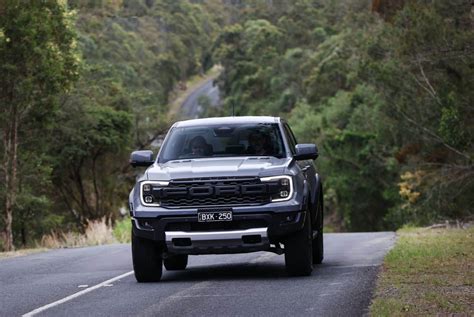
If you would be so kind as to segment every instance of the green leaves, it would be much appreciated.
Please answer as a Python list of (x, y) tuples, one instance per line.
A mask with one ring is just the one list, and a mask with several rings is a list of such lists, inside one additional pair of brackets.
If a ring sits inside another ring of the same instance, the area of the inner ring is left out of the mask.
[[(0, 106), (0, 134), (3, 141), (0, 147), (2, 154), (2, 172), (1, 203), (4, 222), (5, 249), (9, 250), (13, 249), (12, 229), (18, 226), (17, 221), (21, 221), (22, 243), (27, 243), (25, 228), (31, 224), (32, 218), (26, 215), (32, 212), (38, 212), (38, 207), (49, 207), (50, 201), (47, 196), (47, 189), (50, 182), (51, 165), (48, 159), (43, 159), (49, 148), (44, 139), (48, 138), (51, 126), (51, 119), (57, 112), (60, 95), (66, 93), (77, 78), (78, 61), (74, 47), (75, 39), (75, 32), (70, 23), (71, 16), (67, 15), (65, 6), (55, 1), (22, 1), (8, 0), (1, 3), (0, 28)], [(39, 166), (30, 163), (39, 162)]]
[[(318, 143), (322, 149), (320, 162), (329, 190), (335, 198), (329, 205), (330, 211), (342, 215), (347, 228), (354, 230), (379, 229), (409, 221), (411, 213), (404, 213), (402, 222), (396, 216), (396, 210), (404, 206), (398, 191), (399, 176), (408, 171), (422, 170), (421, 194), (411, 207), (416, 210), (411, 219), (417, 221), (433, 221), (434, 216), (451, 216), (456, 214), (455, 205), (462, 204), (458, 209), (472, 210), (466, 202), (468, 189), (474, 185), (472, 176), (473, 96), (473, 63), (469, 48), (474, 34), (470, 26), (468, 2), (439, 0), (429, 4), (420, 0), (394, 6), (386, 15), (391, 22), (385, 22), (369, 12), (366, 1), (296, 1), (291, 4), (244, 4), (240, 23), (226, 28), (216, 43), (215, 57), (225, 68), (219, 80), (226, 97), (226, 106), (237, 105), (238, 114), (280, 115), (288, 117), (300, 141)], [(457, 195), (450, 188), (455, 184), (462, 189)], [(456, 196), (456, 203), (449, 202), (449, 195)]]
[(441, 108), (441, 117), (438, 130), (441, 136), (445, 142), (453, 146), (458, 147), (464, 148), (467, 142), (466, 137), (467, 133), (463, 127), (460, 113), (456, 108), (452, 107), (448, 108)]

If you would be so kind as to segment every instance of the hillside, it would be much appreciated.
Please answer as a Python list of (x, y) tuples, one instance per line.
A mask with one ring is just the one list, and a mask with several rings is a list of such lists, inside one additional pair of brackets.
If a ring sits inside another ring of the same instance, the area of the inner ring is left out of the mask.
[(17, 0), (0, 1), (0, 36), (1, 108), (2, 163), (0, 187), (2, 242), (4, 248), (33, 245), (49, 232), (84, 231), (90, 221), (102, 219), (111, 226), (121, 217), (120, 209), (125, 210), (128, 193), (137, 173), (127, 166), (130, 150), (149, 148), (154, 138), (168, 128), (169, 96), (189, 78), (220, 64), (224, 69), (217, 80), (223, 99), (223, 107), (205, 110), (208, 115), (228, 114), (234, 106), (238, 115), (272, 115), (287, 118), (300, 141), (319, 144), (321, 155), (316, 164), (325, 178), (326, 220), (334, 230), (361, 231), (396, 229), (408, 223), (421, 225), (447, 219), (472, 219), (474, 202), (471, 194), (474, 189), (473, 142), (474, 58), (473, 49), (474, 27), (470, 1), (328, 0), (269, 1), (221, 0), (122, 0), (106, 1), (72, 0), (66, 2), (31, 2), (29, 6), (20, 5)]

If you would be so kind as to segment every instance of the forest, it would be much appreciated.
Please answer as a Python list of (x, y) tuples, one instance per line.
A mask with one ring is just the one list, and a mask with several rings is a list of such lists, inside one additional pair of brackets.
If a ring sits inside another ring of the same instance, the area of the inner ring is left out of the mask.
[(406, 225), (426, 225), (445, 220), (472, 221), (474, 212), (474, 146), (474, 8), (469, 0), (296, 0), (292, 1), (258, 0), (54, 0), (37, 1), (0, 0), (0, 212), (0, 251), (32, 246), (44, 236), (53, 232), (83, 232), (90, 222), (102, 219), (111, 227), (124, 219), (129, 191), (138, 172), (128, 166), (129, 153), (136, 149), (152, 149), (157, 152), (156, 141), (176, 119), (168, 115), (170, 100), (181, 83), (220, 64), (222, 71), (215, 81), (221, 90), (222, 106), (205, 108), (205, 116), (228, 116), (235, 109), (235, 115), (268, 115), (284, 117), (289, 121), (300, 143), (317, 143), (321, 157), (315, 162), (325, 182), (325, 216), (327, 227), (337, 231), (364, 231), (393, 230)]

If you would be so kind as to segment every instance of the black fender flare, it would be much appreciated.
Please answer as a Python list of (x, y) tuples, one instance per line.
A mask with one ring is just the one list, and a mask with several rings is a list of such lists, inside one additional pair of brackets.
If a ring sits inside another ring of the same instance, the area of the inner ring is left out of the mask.
[(307, 180), (304, 180), (303, 185), (303, 199), (301, 207), (301, 210), (304, 210), (311, 202), (311, 198), (310, 187)]
[[(311, 207), (314, 208), (320, 203), (322, 208), (321, 207), (321, 211), (322, 213), (324, 209), (323, 188), (321, 177), (317, 172), (314, 177), (315, 177), (314, 188), (311, 188), (310, 199)], [(315, 220), (319, 218), (318, 217), (319, 215), (314, 214), (312, 215), (313, 219), (312, 219), (315, 224)]]

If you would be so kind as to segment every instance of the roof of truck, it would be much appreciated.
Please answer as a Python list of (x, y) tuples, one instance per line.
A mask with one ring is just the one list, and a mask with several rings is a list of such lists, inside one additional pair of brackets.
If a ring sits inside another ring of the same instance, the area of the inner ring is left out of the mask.
[(203, 125), (226, 124), (261, 123), (276, 123), (280, 122), (281, 118), (280, 117), (262, 116), (233, 116), (231, 117), (216, 117), (208, 118), (196, 119), (181, 121), (176, 122), (173, 126), (176, 127), (198, 126)]

